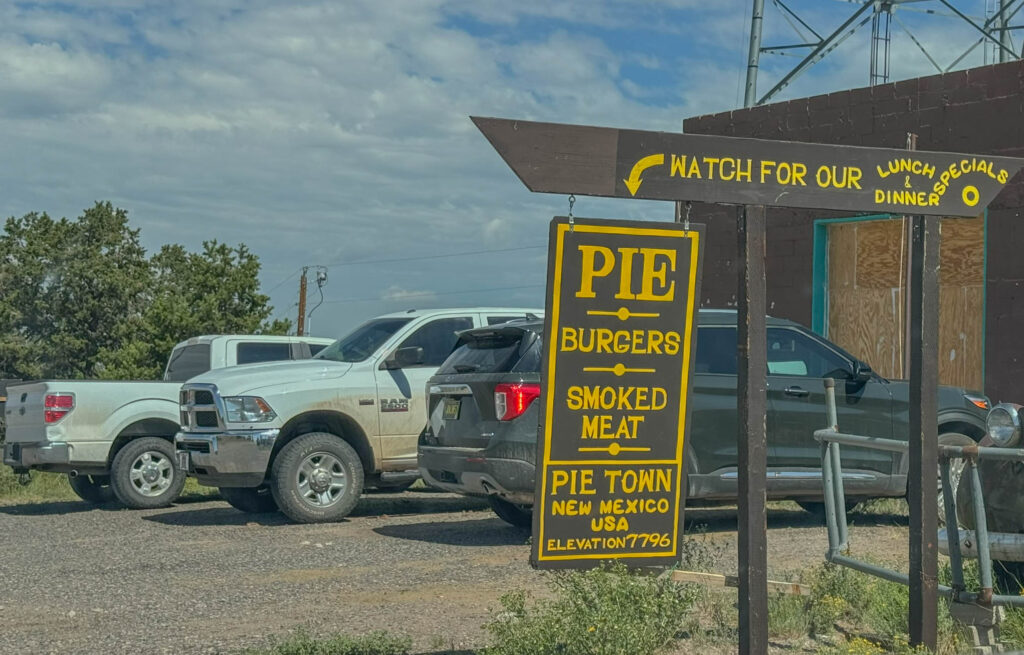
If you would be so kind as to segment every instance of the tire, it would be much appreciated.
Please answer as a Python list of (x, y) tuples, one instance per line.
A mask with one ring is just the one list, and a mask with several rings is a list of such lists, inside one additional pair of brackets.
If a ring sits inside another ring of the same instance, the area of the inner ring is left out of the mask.
[(80, 499), (92, 504), (104, 504), (112, 502), (115, 498), (114, 492), (111, 487), (109, 476), (95, 476), (81, 475), (73, 476), (69, 475), (68, 479), (71, 488)]
[(278, 508), (269, 488), (265, 486), (250, 488), (219, 488), (220, 496), (237, 510), (248, 513), (265, 513), (276, 512)]
[[(811, 501), (797, 500), (796, 502), (803, 510), (824, 520), (826, 512), (825, 509), (825, 503), (822, 501)], [(851, 511), (860, 503), (857, 501), (852, 501), (848, 500), (845, 504), (846, 513)]]
[(364, 472), (360, 458), (352, 447), (337, 435), (319, 432), (302, 435), (285, 445), (273, 463), (270, 484), (271, 493), (280, 510), (293, 521), (300, 523), (315, 523), (335, 521), (347, 516), (356, 506), (364, 487)]
[(185, 474), (176, 467), (173, 443), (164, 439), (155, 437), (145, 437), (130, 441), (116, 454), (111, 467), (111, 487), (118, 500), (131, 509), (151, 509), (169, 506), (179, 497), (185, 482)]
[[(944, 445), (960, 446), (973, 445), (977, 443), (974, 439), (961, 433), (951, 432), (944, 432), (939, 435), (937, 444)], [(955, 499), (965, 463), (963, 459), (951, 459), (950, 464), (950, 474), (952, 491)], [(940, 526), (946, 525), (946, 520), (944, 501), (941, 482), (941, 474), (937, 472), (938, 480), (937, 504), (938, 508), (938, 522)]]
[(530, 528), (532, 525), (532, 508), (516, 505), (491, 494), (488, 499), (492, 509), (497, 516), (506, 522), (513, 526), (521, 528)]

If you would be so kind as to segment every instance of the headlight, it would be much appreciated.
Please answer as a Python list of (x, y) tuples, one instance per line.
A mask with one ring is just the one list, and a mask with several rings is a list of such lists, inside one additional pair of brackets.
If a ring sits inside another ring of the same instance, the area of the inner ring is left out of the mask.
[(994, 406), (987, 416), (987, 432), (998, 447), (1014, 447), (1020, 441), (1021, 429), (1019, 410), (1021, 406), (1009, 403), (1001, 403)]
[(278, 416), (263, 399), (259, 397), (239, 396), (241, 397), (224, 397), (223, 400), (226, 412), (226, 419), (228, 423), (254, 423), (269, 422)]

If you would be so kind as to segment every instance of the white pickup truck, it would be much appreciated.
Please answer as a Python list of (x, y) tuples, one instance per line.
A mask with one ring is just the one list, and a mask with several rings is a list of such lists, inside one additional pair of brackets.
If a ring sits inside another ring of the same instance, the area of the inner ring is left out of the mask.
[(185, 477), (174, 466), (173, 436), (179, 429), (178, 393), (183, 381), (208, 370), (274, 360), (307, 359), (333, 341), (311, 337), (219, 335), (196, 337), (178, 344), (171, 352), (162, 381), (41, 381), (8, 386), (5, 410), (6, 431), (2, 460), (18, 474), (34, 470), (68, 473), (71, 488), (84, 500), (98, 504), (116, 498), (130, 508), (151, 508), (169, 505), (179, 496)]
[(320, 522), (341, 519), (355, 507), (365, 487), (400, 489), (417, 480), (417, 439), (426, 423), (426, 382), (451, 352), (462, 330), (543, 315), (543, 310), (503, 308), (466, 308), (438, 310), (415, 310), (383, 316), (368, 321), (308, 361), (271, 363), (259, 366), (212, 371), (188, 381), (181, 389), (182, 430), (176, 437), (178, 465), (205, 485), (220, 487), (221, 496), (241, 511), (264, 512), (279, 509), (295, 522)]

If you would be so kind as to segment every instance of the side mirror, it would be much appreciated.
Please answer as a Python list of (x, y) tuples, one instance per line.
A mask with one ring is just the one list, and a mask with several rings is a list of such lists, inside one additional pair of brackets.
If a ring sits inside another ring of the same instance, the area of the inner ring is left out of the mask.
[(870, 366), (863, 362), (857, 362), (854, 366), (854, 373), (853, 377), (855, 381), (864, 382), (871, 380), (874, 374)]
[(398, 349), (384, 361), (384, 368), (389, 369), (398, 369), (416, 366), (422, 364), (424, 360), (424, 351), (422, 347), (406, 347)]

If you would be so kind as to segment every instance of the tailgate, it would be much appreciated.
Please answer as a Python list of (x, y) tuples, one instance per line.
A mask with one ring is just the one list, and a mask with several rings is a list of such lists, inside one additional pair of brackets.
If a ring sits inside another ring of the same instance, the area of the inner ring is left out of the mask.
[(48, 388), (48, 384), (44, 382), (11, 386), (7, 388), (7, 400), (4, 407), (5, 421), (5, 439), (7, 443), (37, 443), (47, 441), (46, 428), (44, 417), (44, 403)]

